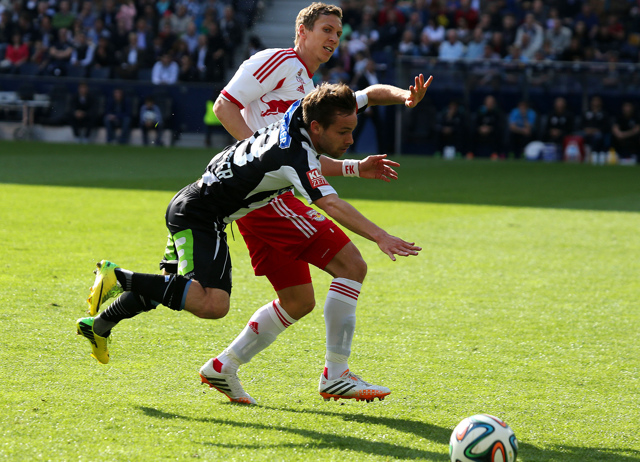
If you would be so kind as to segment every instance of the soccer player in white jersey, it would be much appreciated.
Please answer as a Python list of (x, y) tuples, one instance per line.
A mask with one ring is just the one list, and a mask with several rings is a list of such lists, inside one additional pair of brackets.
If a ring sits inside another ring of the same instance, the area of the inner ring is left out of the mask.
[[(246, 362), (251, 358), (234, 353), (242, 337), (260, 336), (254, 320), (277, 306), (284, 317), (281, 327), (286, 327), (311, 312), (315, 305), (314, 292), (309, 269), (309, 262), (323, 269), (339, 249), (327, 250), (323, 243), (328, 233), (333, 232), (331, 222), (301, 202), (290, 191), (281, 195), (268, 206), (257, 210), (236, 222), (249, 250), (255, 275), (266, 275), (276, 291), (278, 298), (259, 309), (237, 340), (206, 368), (206, 373), (211, 377), (217, 374), (233, 377), (239, 363)], [(216, 101), (214, 111), (227, 130), (237, 139), (249, 137), (255, 131), (281, 118), (292, 103), (315, 88), (311, 78), (321, 64), (328, 61), (338, 46), (342, 30), (342, 10), (338, 7), (322, 3), (314, 3), (299, 12), (296, 22), (295, 48), (263, 50), (244, 62)], [(331, 284), (324, 308), (327, 333), (327, 350), (324, 375), (325, 380), (337, 380), (349, 371), (348, 354), (336, 353), (329, 339), (336, 337), (336, 331), (346, 330), (352, 333), (356, 306), (362, 281), (337, 278)], [(319, 157), (323, 176), (357, 176), (387, 180), (398, 178), (392, 167), (399, 165), (380, 156), (371, 156), (360, 162), (335, 160), (325, 156)], [(376, 85), (356, 94), (359, 110), (368, 105), (399, 104), (413, 107), (421, 101), (431, 81), (424, 82), (424, 76), (415, 77), (415, 85), (406, 90), (386, 85)], [(357, 397), (360, 390), (354, 390), (352, 395)]]
[[(231, 290), (231, 265), (225, 233), (226, 225), (255, 209), (269, 206), (282, 189), (294, 186), (309, 203), (314, 203), (342, 225), (377, 243), (381, 250), (391, 257), (417, 255), (422, 248), (389, 234), (367, 219), (348, 203), (340, 199), (321, 173), (318, 157), (322, 152), (339, 159), (353, 142), (352, 133), (357, 123), (355, 94), (345, 85), (325, 84), (292, 106), (281, 120), (228, 147), (209, 162), (200, 180), (187, 186), (175, 195), (167, 208), (166, 221), (175, 253), (179, 256), (178, 274), (162, 275), (135, 273), (103, 260), (88, 301), (95, 313), (105, 300), (123, 291), (122, 295), (97, 317), (80, 318), (77, 322), (77, 331), (91, 342), (93, 356), (104, 364), (109, 361), (107, 338), (111, 330), (118, 322), (157, 307), (160, 303), (176, 311), (186, 310), (200, 317), (219, 318), (228, 313)], [(327, 313), (327, 323), (333, 326), (328, 342), (329, 352), (336, 357), (348, 357), (355, 324), (355, 289), (342, 282), (361, 285), (366, 273), (366, 265), (356, 247), (340, 229), (318, 213), (320, 223), (327, 223), (331, 230), (322, 237), (322, 246), (333, 256), (320, 266), (335, 277), (336, 293), (334, 311)], [(231, 358), (228, 369), (237, 368), (237, 360), (246, 362), (274, 341), (275, 337), (296, 321), (275, 301), (257, 312), (223, 358)], [(347, 370), (333, 380), (321, 375), (320, 394), (326, 398), (382, 399), (391, 392), (388, 388), (369, 384)], [(202, 380), (224, 393), (233, 401), (250, 404), (256, 403), (243, 389), (235, 372), (218, 372), (224, 366), (220, 359), (211, 359), (200, 369)], [(310, 254), (310, 261), (322, 261), (323, 256)]]

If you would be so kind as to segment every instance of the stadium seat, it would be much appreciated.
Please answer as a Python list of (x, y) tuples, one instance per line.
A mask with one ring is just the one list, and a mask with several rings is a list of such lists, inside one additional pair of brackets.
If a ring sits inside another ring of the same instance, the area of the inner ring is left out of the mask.
[(85, 78), (87, 75), (87, 68), (86, 68), (82, 66), (70, 66), (67, 71), (67, 77), (74, 78)]

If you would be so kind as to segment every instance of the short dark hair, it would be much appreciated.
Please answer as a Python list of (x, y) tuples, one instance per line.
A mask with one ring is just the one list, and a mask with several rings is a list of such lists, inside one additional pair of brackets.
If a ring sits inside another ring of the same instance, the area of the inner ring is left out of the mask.
[(353, 113), (357, 110), (357, 105), (355, 95), (351, 89), (346, 85), (341, 83), (337, 84), (331, 84), (323, 83), (305, 97), (302, 101), (303, 122), (308, 128), (313, 120), (317, 121), (323, 128), (326, 128), (335, 122), (337, 115), (347, 116)]

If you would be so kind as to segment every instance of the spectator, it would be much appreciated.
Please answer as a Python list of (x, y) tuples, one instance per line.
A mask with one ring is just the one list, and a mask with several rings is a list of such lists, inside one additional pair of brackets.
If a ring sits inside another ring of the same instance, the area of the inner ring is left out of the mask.
[(581, 7), (581, 11), (576, 15), (572, 17), (574, 26), (579, 22), (584, 23), (587, 33), (591, 33), (595, 31), (598, 27), (600, 22), (598, 17), (593, 10), (590, 2), (584, 2)]
[(134, 0), (125, 0), (121, 5), (116, 16), (116, 20), (121, 20), (126, 31), (130, 31), (132, 30), (134, 22), (137, 12)]
[(439, 44), (445, 40), (446, 33), (445, 28), (441, 25), (436, 23), (434, 18), (429, 18), (427, 25), (422, 32), (428, 35), (430, 42), (434, 44), (434, 46), (439, 46)]
[(455, 153), (460, 153), (465, 151), (466, 147), (465, 143), (466, 123), (466, 118), (464, 113), (460, 106), (459, 102), (455, 100), (451, 100), (446, 108), (438, 114), (435, 128), (437, 143), (437, 150), (446, 154), (452, 147)]
[(52, 20), (52, 24), (55, 29), (69, 29), (72, 27), (75, 20), (75, 15), (70, 9), (70, 4), (68, 0), (61, 0), (59, 4), (59, 8), (57, 12), (53, 15)]
[(173, 49), (174, 45), (178, 39), (178, 37), (172, 29), (171, 21), (167, 18), (164, 18), (161, 22), (161, 29), (157, 35), (162, 39), (162, 49), (165, 51), (169, 51)]
[(620, 157), (625, 159), (632, 158), (636, 158), (640, 152), (640, 119), (636, 113), (634, 104), (627, 101), (622, 104), (621, 112), (615, 121), (612, 127), (613, 142), (613, 146)]
[[(188, 25), (193, 22), (193, 17), (188, 14), (187, 6), (184, 4), (178, 4), (176, 7), (176, 13), (170, 16), (171, 27), (174, 33), (181, 35), (187, 33)], [(194, 33), (195, 36), (195, 30)]]
[(51, 18), (45, 15), (40, 22), (40, 26), (37, 31), (37, 35), (36, 40), (41, 42), (44, 48), (49, 49), (54, 44), (57, 39), (57, 33), (54, 29), (51, 23)]
[[(140, 54), (140, 52), (150, 52), (153, 46), (154, 38), (152, 34), (146, 21), (141, 17), (136, 23), (135, 31), (134, 32), (136, 35), (136, 48)], [(151, 64), (151, 65), (152, 66), (155, 62), (155, 58)]]
[(62, 76), (66, 75), (67, 69), (73, 52), (73, 48), (71, 44), (68, 40), (68, 29), (62, 28), (58, 30), (57, 41), (50, 47), (48, 52), (50, 59), (48, 67), (48, 71), (51, 75), (58, 76)]
[[(503, 58), (505, 62), (520, 63), (524, 63), (529, 62), (529, 58), (523, 55), (521, 48), (518, 45), (514, 44), (509, 47), (509, 54)], [(525, 36), (524, 40), (525, 44), (529, 36)]]
[(172, 56), (169, 52), (165, 52), (161, 57), (159, 61), (153, 66), (151, 79), (153, 84), (158, 85), (170, 85), (174, 84), (178, 81), (179, 71), (179, 65), (174, 61)]
[(550, 9), (543, 0), (534, 0), (532, 4), (531, 11), (534, 16), (536, 22), (544, 27), (546, 25), (550, 15)]
[(463, 18), (467, 24), (469, 29), (472, 30), (477, 26), (479, 20), (479, 16), (478, 11), (472, 8), (470, 0), (459, 0), (459, 7), (455, 10), (454, 15), (454, 22), (457, 24), (460, 18)]
[(225, 64), (226, 44), (217, 24), (218, 23), (212, 22), (208, 24), (208, 32), (207, 45), (209, 56), (208, 63), (206, 69), (206, 80), (212, 82), (223, 82), (225, 75)]
[(485, 46), (487, 45), (487, 41), (485, 40), (483, 32), (481, 28), (477, 27), (473, 32), (472, 40), (468, 43), (466, 51), (465, 58), (471, 60), (475, 60), (482, 59), (485, 51)]
[(491, 95), (487, 95), (484, 100), (484, 104), (478, 109), (475, 119), (475, 145), (476, 147), (474, 155), (480, 157), (491, 157), (495, 160), (502, 151), (503, 129), (503, 116), (497, 105), (495, 97)]
[(71, 55), (70, 64), (74, 66), (82, 67), (86, 70), (92, 64), (94, 55), (95, 47), (93, 43), (89, 43), (86, 36), (82, 31), (76, 35), (75, 39), (74, 48)]
[(106, 142), (110, 144), (116, 141), (116, 130), (121, 128), (121, 132), (118, 138), (118, 144), (127, 144), (129, 140), (130, 131), (132, 119), (132, 110), (130, 102), (125, 96), (122, 88), (114, 88), (112, 95), (108, 100), (105, 109), (104, 122), (107, 134)]
[(569, 45), (559, 57), (556, 57), (560, 60), (569, 62), (574, 61), (583, 61), (584, 57), (584, 53), (582, 45), (577, 37), (572, 37), (569, 43)]
[(163, 145), (162, 138), (163, 128), (164, 130), (162, 115), (152, 96), (147, 96), (140, 110), (140, 126), (142, 131), (143, 143), (146, 147), (149, 143), (148, 135), (150, 130), (155, 130), (156, 133), (155, 144), (158, 148)]
[(137, 37), (135, 32), (130, 32), (128, 37), (129, 41), (128, 45), (118, 52), (116, 54), (118, 62), (117, 61), (115, 72), (118, 77), (122, 79), (137, 79), (138, 71), (146, 61), (145, 60), (145, 51), (138, 50), (137, 45)]
[(7, 45), (10, 41), (13, 34), (14, 25), (11, 19), (11, 13), (7, 10), (5, 10), (0, 13), (0, 54), (6, 49)]
[[(116, 26), (114, 31), (111, 36), (111, 41), (116, 51), (122, 51), (129, 43), (129, 33), (136, 33), (126, 29), (125, 21), (121, 18), (116, 19)], [(99, 36), (96, 42), (99, 40)]]
[(465, 47), (462, 42), (458, 39), (457, 34), (455, 29), (449, 29), (446, 34), (447, 40), (442, 42), (439, 47), (439, 58), (444, 61), (454, 61), (460, 59), (464, 56), (465, 51)]
[(433, 45), (430, 41), (428, 34), (422, 33), (420, 37), (420, 41), (418, 45), (417, 49), (419, 56), (430, 57), (438, 57), (438, 51)]
[[(385, 127), (379, 111), (379, 106), (368, 107), (368, 108), (358, 116), (358, 123), (352, 134), (353, 140), (352, 151), (356, 152), (357, 143), (368, 120), (372, 122), (374, 127), (377, 145), (377, 150), (374, 152), (389, 152), (385, 143)], [(374, 60), (367, 58), (365, 67), (362, 73), (355, 76), (352, 86), (357, 90), (363, 90), (368, 87), (380, 83), (376, 68), (376, 64)]]
[(180, 37), (181, 40), (186, 43), (189, 54), (193, 54), (197, 48), (198, 44), (198, 36), (196, 26), (192, 20), (187, 26), (186, 31)]
[(245, 60), (252, 56), (256, 53), (266, 48), (257, 35), (251, 35), (248, 40), (247, 54), (245, 56)]
[(500, 30), (502, 34), (504, 43), (508, 46), (512, 44), (516, 41), (516, 37), (518, 33), (518, 27), (516, 19), (514, 15), (510, 14), (506, 14), (502, 20), (502, 26)]
[(363, 12), (362, 21), (358, 26), (351, 34), (351, 40), (348, 42), (358, 41), (364, 45), (361, 49), (359, 46), (357, 50), (352, 50), (351, 44), (349, 46), (349, 52), (353, 57), (357, 51), (372, 50), (377, 49), (380, 35), (377, 25), (375, 23), (373, 14), (371, 10), (367, 9)]
[[(88, 41), (94, 44), (97, 44), (100, 37), (104, 37), (108, 39), (112, 38), (112, 32), (108, 29), (105, 26), (104, 20), (102, 18), (98, 17), (91, 28), (87, 29), (87, 33), (86, 33)], [(114, 46), (118, 49), (122, 48), (126, 43), (126, 41), (120, 46), (114, 43)], [(114, 37), (114, 41), (119, 39), (119, 35), (117, 33)], [(113, 30), (118, 30), (115, 26)], [(124, 30), (122, 31), (126, 34)]]
[(574, 130), (574, 115), (568, 110), (565, 98), (561, 97), (557, 97), (554, 101), (554, 107), (552, 111), (548, 116), (544, 135), (545, 141), (555, 144), (560, 152), (563, 145), (564, 138), (567, 136), (572, 134)]
[(232, 6), (228, 4), (224, 9), (224, 14), (219, 24), (221, 33), (228, 46), (229, 52), (227, 54), (229, 66), (234, 67), (233, 57), (237, 46), (241, 44), (243, 40), (243, 28)]
[(19, 17), (18, 24), (13, 28), (12, 33), (19, 32), (21, 35), (21, 40), (29, 46), (31, 46), (32, 42), (37, 38), (37, 32), (31, 19), (28, 13), (22, 13)]
[(13, 73), (19, 73), (20, 67), (29, 60), (29, 48), (26, 43), (22, 43), (22, 39), (20, 34), (16, 32), (12, 36), (12, 40), (11, 44), (7, 46), (5, 53), (5, 59), (0, 62), (0, 69)]
[[(99, 17), (107, 30), (114, 32), (117, 26), (117, 20), (118, 10), (116, 6), (115, 0), (104, 0), (102, 8), (100, 12)], [(128, 32), (131, 28), (130, 26)]]
[(79, 20), (83, 30), (87, 31), (93, 27), (97, 17), (96, 13), (93, 10), (93, 5), (91, 1), (86, 0), (82, 2), (81, 10), (77, 16), (77, 20)]
[(405, 24), (404, 30), (410, 30), (413, 34), (414, 37), (418, 37), (421, 35), (424, 28), (424, 24), (418, 11), (412, 11), (409, 17), (409, 21)]
[(534, 110), (530, 108), (527, 101), (523, 100), (518, 103), (518, 106), (511, 111), (508, 122), (509, 132), (509, 145), (510, 151), (514, 153), (516, 157), (521, 157), (526, 145), (533, 140), (536, 120), (536, 114)]
[(558, 57), (562, 56), (563, 52), (569, 47), (572, 35), (571, 30), (563, 25), (560, 19), (554, 19), (552, 28), (546, 31), (545, 36), (545, 40), (549, 42), (551, 49), (552, 56)]
[[(402, 37), (403, 25), (399, 20), (400, 16), (398, 10), (394, 8), (390, 8), (386, 12), (384, 24), (380, 26), (379, 32), (380, 34), (380, 38), (378, 44), (382, 49), (395, 50), (397, 49)], [(386, 0), (388, 4), (391, 0)]]
[(208, 67), (212, 65), (211, 53), (209, 53), (207, 36), (204, 34), (200, 34), (198, 37), (198, 45), (196, 50), (193, 55), (193, 62), (195, 66), (198, 71), (200, 80), (205, 81), (207, 80), (207, 72)]
[(378, 13), (377, 20), (377, 24), (380, 28), (384, 28), (390, 20), (391, 21), (402, 30), (406, 22), (406, 18), (402, 12), (395, 4), (395, 0), (384, 0), (380, 9)]
[(90, 136), (95, 123), (94, 117), (97, 108), (93, 97), (89, 92), (88, 86), (85, 82), (81, 82), (78, 86), (77, 93), (73, 96), (71, 104), (71, 124), (74, 136), (79, 143), (84, 144), (88, 142)]
[(187, 54), (181, 56), (180, 61), (179, 82), (195, 82), (199, 81), (198, 71), (193, 64), (191, 56)]
[(410, 30), (404, 30), (401, 41), (398, 46), (398, 54), (408, 56), (414, 56), (418, 54), (418, 49), (415, 43), (415, 38), (413, 32)]
[(609, 116), (603, 109), (603, 104), (600, 96), (595, 95), (591, 99), (589, 109), (582, 115), (582, 130), (585, 142), (589, 146), (593, 152), (600, 152), (609, 150), (611, 131), (611, 121)]
[[(544, 39), (544, 29), (535, 21), (535, 17), (532, 13), (528, 13), (525, 17), (525, 21), (517, 30), (516, 38), (514, 43), (520, 47), (522, 51), (522, 55), (530, 59), (542, 47)], [(529, 39), (528, 43), (523, 43), (523, 36), (527, 35)]]
[(116, 59), (115, 52), (108, 39), (103, 37), (98, 40), (97, 46), (94, 52), (93, 67), (96, 69), (110, 69), (114, 68), (117, 62)]

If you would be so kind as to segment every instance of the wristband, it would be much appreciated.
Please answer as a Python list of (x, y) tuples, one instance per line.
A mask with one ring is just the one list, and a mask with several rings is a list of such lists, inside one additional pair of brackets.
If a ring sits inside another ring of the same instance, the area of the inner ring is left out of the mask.
[(344, 160), (342, 164), (342, 173), (344, 177), (359, 177), (359, 160)]

